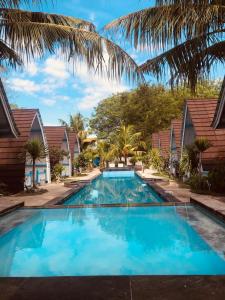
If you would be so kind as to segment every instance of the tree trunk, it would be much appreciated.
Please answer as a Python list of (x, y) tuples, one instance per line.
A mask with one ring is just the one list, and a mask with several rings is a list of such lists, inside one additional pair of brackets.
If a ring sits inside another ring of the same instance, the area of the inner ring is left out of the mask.
[(200, 152), (199, 155), (199, 173), (201, 176), (202, 170), (202, 152)]
[(127, 157), (128, 156), (124, 155), (125, 161), (125, 166), (127, 166)]
[(35, 160), (33, 160), (32, 163), (32, 187), (35, 188), (36, 187), (35, 182)]

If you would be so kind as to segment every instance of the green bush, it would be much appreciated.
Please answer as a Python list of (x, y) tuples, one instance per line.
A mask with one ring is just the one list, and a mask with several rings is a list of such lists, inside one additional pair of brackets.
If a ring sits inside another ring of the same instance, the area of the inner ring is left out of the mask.
[(192, 175), (188, 182), (189, 183), (192, 190), (197, 192), (198, 191), (209, 191), (209, 186), (208, 177), (197, 174), (193, 175)]
[(225, 193), (225, 164), (221, 164), (223, 165), (219, 165), (213, 169), (213, 170), (209, 172), (208, 178), (211, 190), (211, 191), (219, 193)]
[(53, 180), (54, 178), (57, 182), (58, 181), (61, 179), (62, 175), (62, 174), (64, 170), (65, 169), (63, 165), (59, 163), (57, 163), (53, 168), (53, 174), (52, 172), (53, 176)]

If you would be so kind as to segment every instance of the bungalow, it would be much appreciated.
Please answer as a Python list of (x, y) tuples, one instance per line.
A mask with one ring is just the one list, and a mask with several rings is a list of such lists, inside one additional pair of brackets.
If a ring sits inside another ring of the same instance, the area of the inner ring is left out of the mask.
[(159, 150), (160, 154), (164, 159), (168, 159), (169, 158), (170, 142), (170, 131), (168, 128), (167, 130), (163, 130), (158, 132), (159, 133), (153, 133), (152, 136), (152, 148), (155, 148)]
[(218, 128), (225, 128), (225, 76), (224, 78), (220, 94), (215, 113), (212, 125), (215, 129)]
[(185, 102), (183, 124), (182, 123), (181, 146), (181, 153), (185, 148), (185, 146), (192, 144), (196, 138), (204, 137), (208, 139), (213, 145), (208, 150), (204, 152), (202, 157), (203, 167), (204, 170), (209, 170), (212, 166), (225, 160), (225, 129), (216, 129), (211, 126), (213, 121), (217, 106), (219, 100), (215, 99), (196, 99), (192, 100), (188, 100)]
[(6, 137), (10, 138), (11, 137), (18, 137), (19, 133), (12, 115), (11, 109), (8, 101), (7, 96), (5, 92), (4, 87), (0, 78), (0, 138)]
[(71, 131), (69, 132), (68, 133), (69, 144), (70, 150), (71, 158), (72, 174), (74, 174), (73, 162), (75, 158), (77, 158), (80, 153), (80, 149), (78, 137), (76, 133)]
[[(38, 109), (17, 109), (11, 111), (11, 118), (13, 119), (20, 134), (18, 137), (4, 138), (0, 138), (0, 182), (6, 184), (10, 192), (17, 192), (23, 190), (25, 186), (31, 186), (32, 170), (32, 166), (31, 162), (29, 158), (23, 159), (20, 157), (24, 150), (24, 146), (29, 139), (35, 138), (39, 138), (44, 144), (47, 149), (47, 142), (44, 134), (42, 120)], [(36, 171), (35, 178), (37, 184), (46, 183), (50, 182), (50, 169), (49, 160), (48, 156), (42, 160), (36, 162)]]
[(70, 147), (71, 161), (73, 162), (74, 159), (77, 158), (80, 153), (80, 149), (78, 137), (76, 133), (74, 132), (68, 132), (69, 146)]
[(170, 169), (172, 174), (176, 175), (176, 166), (180, 159), (181, 153), (181, 137), (182, 123), (182, 119), (175, 119), (171, 121), (170, 138)]
[(45, 126), (44, 129), (49, 147), (49, 149), (54, 148), (61, 149), (59, 150), (64, 150), (69, 155), (65, 155), (63, 159), (63, 160), (59, 162), (64, 166), (63, 176), (71, 176), (72, 172), (72, 167), (70, 149), (68, 136), (67, 131), (65, 126)]

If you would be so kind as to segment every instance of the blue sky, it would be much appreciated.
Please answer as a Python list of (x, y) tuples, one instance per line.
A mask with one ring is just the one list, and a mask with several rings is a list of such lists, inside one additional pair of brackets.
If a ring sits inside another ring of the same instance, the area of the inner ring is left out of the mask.
[[(75, 74), (70, 71), (66, 63), (56, 56), (46, 56), (43, 60), (30, 63), (23, 71), (12, 72), (5, 75), (5, 80), (8, 96), (11, 103), (15, 103), (21, 107), (34, 108), (39, 108), (45, 125), (57, 125), (59, 118), (67, 120), (69, 115), (74, 113), (81, 112), (86, 118), (90, 116), (98, 102), (112, 94), (132, 88), (127, 82), (110, 82), (105, 79), (91, 74), (86, 69), (85, 65), (81, 64)], [(65, 1), (59, 0), (54, 0), (54, 6), (49, 5), (41, 10), (48, 12), (67, 15), (82, 18), (91, 21), (96, 25), (99, 31), (103, 26), (112, 20), (128, 13), (142, 9), (151, 5), (154, 2), (150, 0), (131, 0), (127, 1), (115, 0), (69, 0)], [(144, 62), (147, 57), (146, 53), (139, 53), (133, 49), (129, 48), (131, 46), (122, 44), (121, 46), (139, 63)]]
[[(88, 72), (83, 64), (79, 66), (79, 70), (74, 74), (69, 70), (67, 64), (58, 57), (54, 56), (47, 56), (40, 61), (35, 61), (28, 65), (22, 73), (22, 71), (12, 72), (5, 75), (5, 79), (8, 96), (11, 103), (15, 103), (21, 107), (36, 108), (40, 109), (44, 124), (49, 125), (58, 124), (58, 118), (68, 119), (68, 114), (73, 113), (80, 112), (87, 117), (91, 115), (93, 108), (101, 100), (115, 93), (123, 91), (132, 87), (125, 82), (110, 82), (95, 75), (92, 75)], [(53, 6), (49, 5), (41, 10), (49, 12), (68, 15), (85, 19), (94, 23), (99, 30), (107, 23), (120, 16), (141, 9), (150, 5), (151, 1), (147, 0), (134, 0), (130, 1), (112, 0), (69, 0), (65, 1), (57, 0)], [(131, 49), (126, 49), (139, 62), (144, 61), (143, 54), (139, 54)]]

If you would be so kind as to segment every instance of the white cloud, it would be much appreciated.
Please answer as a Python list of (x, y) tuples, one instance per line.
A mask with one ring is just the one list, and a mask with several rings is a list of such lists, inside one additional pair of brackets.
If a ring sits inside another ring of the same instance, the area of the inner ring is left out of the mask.
[(54, 77), (55, 78), (64, 80), (68, 79), (70, 75), (66, 67), (66, 64), (62, 61), (53, 57), (50, 57), (52, 58), (48, 58), (45, 62), (45, 65), (42, 71), (46, 74)]
[(38, 68), (37, 65), (33, 62), (29, 63), (26, 67), (26, 69), (27, 73), (31, 76), (35, 76), (38, 72)]
[[(129, 88), (125, 85), (115, 81), (110, 81), (91, 72), (87, 70), (86, 66), (82, 63), (79, 68), (77, 68), (76, 76), (77, 78), (76, 82), (80, 82), (80, 86), (78, 86), (78, 89), (81, 94), (81, 98), (79, 100), (78, 107), (82, 110), (86, 110), (91, 109), (98, 104), (98, 102), (107, 97), (119, 92), (123, 92)], [(73, 86), (77, 91), (77, 84), (74, 82)]]
[(41, 90), (41, 86), (36, 83), (35, 82), (31, 80), (18, 78), (17, 77), (10, 80), (10, 88), (16, 91), (22, 92), (29, 93), (31, 94), (40, 90)]
[(52, 105), (53, 107), (56, 102), (56, 100), (52, 99), (42, 99), (42, 103), (47, 106), (50, 106), (51, 107)]

